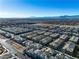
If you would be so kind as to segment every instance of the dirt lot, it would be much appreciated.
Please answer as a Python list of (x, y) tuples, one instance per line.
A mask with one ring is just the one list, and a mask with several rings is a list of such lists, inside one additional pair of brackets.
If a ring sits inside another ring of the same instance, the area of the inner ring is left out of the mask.
[(12, 45), (17, 49), (19, 49), (17, 50), (21, 53), (23, 53), (23, 52), (25, 49), (26, 48), (21, 45), (13, 41), (12, 40)]

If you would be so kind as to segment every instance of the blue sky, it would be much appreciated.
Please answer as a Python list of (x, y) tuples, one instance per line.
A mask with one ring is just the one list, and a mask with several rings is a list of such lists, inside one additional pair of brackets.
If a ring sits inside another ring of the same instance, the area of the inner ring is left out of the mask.
[(39, 17), (50, 16), (54, 16), (69, 15), (79, 15), (79, 1), (77, 0), (0, 0), (0, 17), (34, 17), (32, 16)]

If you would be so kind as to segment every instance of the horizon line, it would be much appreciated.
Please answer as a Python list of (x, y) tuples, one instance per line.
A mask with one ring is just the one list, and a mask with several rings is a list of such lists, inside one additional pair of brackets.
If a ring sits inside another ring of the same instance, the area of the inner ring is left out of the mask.
[(0, 18), (39, 18), (48, 17), (56, 17), (67, 16), (79, 16), (79, 15), (56, 15), (58, 16), (54, 15), (52, 16), (22, 16), (14, 17), (16, 16), (9, 17), (5, 16), (5, 17), (4, 16), (0, 16)]

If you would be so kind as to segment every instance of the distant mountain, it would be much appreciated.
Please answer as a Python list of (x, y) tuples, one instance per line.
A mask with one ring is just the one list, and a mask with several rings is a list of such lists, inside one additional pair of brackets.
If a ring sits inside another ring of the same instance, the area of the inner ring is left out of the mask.
[(79, 19), (79, 15), (75, 15), (69, 16), (70, 15), (65, 15), (63, 16), (51, 16), (39, 17), (30, 17), (26, 18), (28, 17), (24, 18), (0, 18), (0, 20), (5, 20), (3, 21), (12, 20), (34, 20), (32, 21), (36, 20), (34, 21), (39, 20), (43, 20), (41, 21), (45, 20), (49, 20), (60, 19), (60, 20), (65, 19), (72, 19), (76, 18)]
[(56, 18), (79, 18), (79, 15), (73, 15), (71, 16), (67, 15), (63, 15), (65, 16), (60, 16)]
[(79, 18), (79, 15), (75, 15), (69, 16), (70, 15), (66, 15), (62, 16), (52, 16), (40, 17), (28, 17), (31, 19), (60, 19), (71, 18)]

